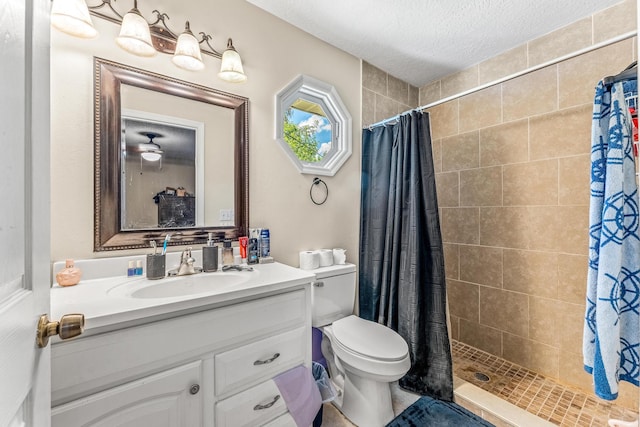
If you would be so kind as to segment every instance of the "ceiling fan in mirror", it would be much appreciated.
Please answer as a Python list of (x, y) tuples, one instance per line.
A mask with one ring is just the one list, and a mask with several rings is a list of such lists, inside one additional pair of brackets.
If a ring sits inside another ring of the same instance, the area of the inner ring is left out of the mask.
[(147, 143), (140, 144), (139, 147), (141, 153), (141, 157), (145, 160), (150, 161), (159, 161), (162, 157), (163, 151), (159, 145), (152, 140), (161, 135), (154, 133), (142, 133), (150, 139)]

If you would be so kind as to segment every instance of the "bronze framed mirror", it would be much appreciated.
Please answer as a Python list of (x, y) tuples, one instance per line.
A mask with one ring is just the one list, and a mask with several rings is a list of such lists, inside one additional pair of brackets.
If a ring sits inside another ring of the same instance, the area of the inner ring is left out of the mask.
[(248, 172), (248, 99), (243, 97), (99, 58), (94, 58), (94, 146), (94, 252), (149, 247), (151, 241), (160, 241), (171, 233), (170, 245), (188, 245), (205, 243), (208, 233), (213, 233), (215, 240), (234, 239), (247, 234), (249, 221)]

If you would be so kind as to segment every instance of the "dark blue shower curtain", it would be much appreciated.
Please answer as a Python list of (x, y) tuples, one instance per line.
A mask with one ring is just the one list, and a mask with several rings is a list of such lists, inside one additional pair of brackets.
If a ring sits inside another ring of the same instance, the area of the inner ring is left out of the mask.
[(439, 399), (453, 401), (452, 364), (446, 314), (446, 296), (443, 249), (439, 221), (428, 113), (412, 112), (399, 116), (396, 124), (379, 126), (363, 130), (362, 163), (362, 183), (359, 270), (359, 312), (361, 317), (384, 324), (395, 330), (407, 341), (411, 358), (411, 370), (398, 382), (402, 388)]

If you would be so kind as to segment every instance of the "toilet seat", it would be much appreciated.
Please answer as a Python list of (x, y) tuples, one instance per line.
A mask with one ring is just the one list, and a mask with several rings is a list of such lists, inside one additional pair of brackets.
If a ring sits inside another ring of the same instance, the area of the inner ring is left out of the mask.
[(405, 341), (401, 336), (391, 329), (381, 324), (363, 319), (354, 315), (351, 315), (336, 321), (332, 325), (332, 332), (337, 344), (349, 352), (366, 358), (384, 362), (402, 361), (408, 356), (408, 347)]

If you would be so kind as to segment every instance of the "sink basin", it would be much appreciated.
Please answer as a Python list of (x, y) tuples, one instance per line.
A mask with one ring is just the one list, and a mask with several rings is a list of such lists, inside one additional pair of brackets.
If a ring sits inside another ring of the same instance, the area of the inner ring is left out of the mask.
[(227, 272), (201, 273), (193, 275), (170, 277), (158, 280), (148, 280), (144, 278), (120, 284), (111, 288), (108, 292), (109, 295), (142, 299), (165, 298), (171, 298), (201, 294), (208, 294), (228, 291), (245, 283), (254, 278), (258, 273), (254, 271), (252, 272)]

